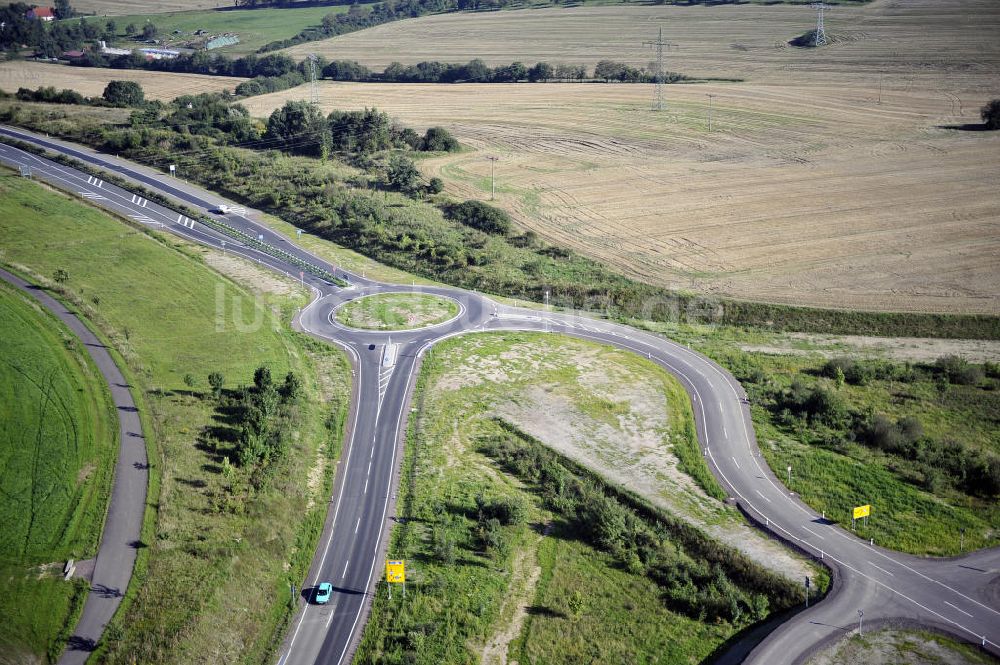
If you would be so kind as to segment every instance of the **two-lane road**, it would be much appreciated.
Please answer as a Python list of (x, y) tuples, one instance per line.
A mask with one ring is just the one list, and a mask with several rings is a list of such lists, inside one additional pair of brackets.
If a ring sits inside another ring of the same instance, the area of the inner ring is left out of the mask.
[[(609, 344), (646, 356), (678, 377), (691, 397), (699, 438), (713, 472), (746, 513), (772, 533), (824, 561), (834, 572), (835, 585), (828, 598), (791, 618), (763, 640), (743, 662), (770, 665), (803, 662), (815, 648), (856, 628), (859, 608), (866, 623), (890, 620), (933, 626), (1000, 654), (1000, 548), (952, 560), (920, 559), (888, 551), (857, 538), (836, 524), (831, 524), (792, 496), (760, 458), (743, 389), (728, 372), (698, 353), (663, 338), (621, 325), (582, 316), (504, 307), (476, 293), (446, 288), (410, 289), (349, 276), (353, 287), (345, 290), (308, 274), (305, 280), (318, 294), (297, 322), (314, 335), (328, 339), (348, 350), (356, 374), (349, 436), (337, 474), (328, 522), (306, 583), (307, 590), (319, 580), (330, 581), (336, 590), (328, 607), (303, 602), (280, 652), (279, 663), (347, 663), (360, 634), (375, 584), (380, 578), (388, 530), (394, 516), (394, 496), (409, 403), (422, 354), (434, 343), (454, 335), (486, 330), (549, 330)], [(414, 290), (453, 297), (462, 306), (458, 318), (431, 328), (390, 334), (369, 332), (347, 329), (333, 321), (336, 306), (367, 293)], [(96, 190), (86, 174), (0, 145), (0, 160), (16, 165), (31, 164), (39, 177), (79, 195)], [(151, 175), (122, 161), (75, 148), (73, 157), (101, 166), (113, 161), (115, 172), (173, 197), (178, 187), (169, 177)], [(152, 206), (163, 229), (217, 247), (221, 239), (207, 229), (176, 224), (177, 212)], [(124, 192), (91, 201), (144, 223), (133, 215), (150, 216), (151, 203), (140, 204)], [(236, 247), (238, 252), (286, 274), (296, 274), (298, 268), (250, 247)], [(186, 185), (180, 200), (203, 208), (218, 206), (219, 198)], [(275, 240), (285, 251), (332, 272), (334, 268), (283, 239)], [(264, 233), (264, 227), (245, 214), (226, 218), (248, 233)], [(36, 139), (50, 149), (61, 149), (58, 142)], [(21, 140), (34, 140), (29, 133), (18, 132)]]

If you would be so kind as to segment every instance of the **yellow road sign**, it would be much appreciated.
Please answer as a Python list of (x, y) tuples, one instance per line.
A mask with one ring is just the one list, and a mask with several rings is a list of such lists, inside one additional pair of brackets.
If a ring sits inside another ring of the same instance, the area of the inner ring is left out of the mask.
[(386, 560), (386, 578), (389, 583), (405, 583), (405, 561), (401, 560)]
[(853, 518), (856, 519), (869, 516), (871, 511), (871, 505), (862, 505), (864, 506), (855, 507), (853, 510)]

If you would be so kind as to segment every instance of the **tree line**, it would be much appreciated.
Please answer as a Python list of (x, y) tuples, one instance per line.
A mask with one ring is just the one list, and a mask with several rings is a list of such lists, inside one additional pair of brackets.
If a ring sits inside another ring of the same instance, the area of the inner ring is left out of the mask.
[[(138, 82), (115, 80), (109, 82), (106, 86), (101, 97), (86, 97), (74, 90), (68, 89), (57, 90), (54, 86), (42, 86), (34, 90), (23, 87), (19, 88), (15, 94), (16, 99), (23, 101), (59, 104), (123, 107), (141, 106), (147, 103), (144, 97), (144, 92)], [(158, 109), (163, 107), (159, 102), (151, 103)], [(7, 93), (0, 90), (0, 97), (7, 97)]]
[[(636, 68), (620, 62), (605, 60), (599, 62), (591, 74), (585, 66), (577, 64), (539, 62), (529, 66), (519, 62), (490, 68), (482, 59), (474, 59), (464, 64), (427, 61), (411, 65), (404, 65), (398, 62), (391, 63), (381, 72), (374, 72), (356, 61), (348, 60), (337, 60), (324, 64), (322, 72), (324, 78), (340, 81), (398, 82), (407, 83), (452, 83), (467, 82), (488, 83), (570, 81), (597, 80), (637, 83), (646, 83), (655, 81), (657, 75), (642, 68)], [(667, 71), (661, 80), (666, 83), (673, 83), (688, 79), (684, 75)]]

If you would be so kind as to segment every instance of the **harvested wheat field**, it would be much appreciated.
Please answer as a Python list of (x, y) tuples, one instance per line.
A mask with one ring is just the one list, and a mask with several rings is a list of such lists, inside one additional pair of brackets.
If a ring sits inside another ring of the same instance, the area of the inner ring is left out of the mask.
[[(95, 14), (99, 16), (115, 16), (137, 14), (149, 14), (176, 11), (198, 10), (231, 7), (235, 6), (235, 2), (231, 0), (72, 0), (72, 9), (84, 14)], [(40, 4), (52, 4), (44, 2)]]
[[(442, 176), (455, 197), (488, 198), (490, 165), (484, 156), (497, 154), (498, 204), (543, 236), (619, 266), (626, 273), (649, 282), (757, 300), (861, 309), (999, 313), (1000, 303), (1000, 133), (946, 128), (978, 122), (979, 107), (1000, 93), (1000, 4), (991, 0), (920, 0), (831, 9), (826, 25), (838, 42), (820, 49), (789, 48), (784, 42), (810, 27), (811, 11), (803, 7), (746, 5), (713, 7), (604, 7), (436, 16), (397, 23), (308, 46), (330, 57), (356, 57), (370, 64), (429, 58), (583, 62), (610, 56), (642, 65), (649, 57), (638, 42), (663, 24), (665, 36), (677, 43), (667, 68), (693, 75), (743, 78), (744, 82), (666, 86), (667, 111), (651, 112), (652, 86), (616, 84), (428, 85), (324, 84), (323, 109), (377, 106), (417, 129), (438, 123), (452, 130), (471, 151), (423, 161), (425, 174)], [(265, 114), (287, 99), (308, 96), (301, 88), (247, 101), (256, 114)], [(708, 131), (709, 94), (713, 94), (713, 132)]]
[(169, 101), (181, 95), (217, 92), (227, 89), (231, 91), (246, 79), (234, 77), (218, 77), (202, 75), (138, 70), (127, 70), (69, 66), (61, 64), (36, 62), (10, 61), (0, 63), (0, 89), (11, 93), (22, 87), (35, 89), (41, 86), (52, 86), (58, 89), (73, 89), (86, 96), (101, 96), (108, 82), (112, 80), (132, 80), (140, 83), (147, 99)]

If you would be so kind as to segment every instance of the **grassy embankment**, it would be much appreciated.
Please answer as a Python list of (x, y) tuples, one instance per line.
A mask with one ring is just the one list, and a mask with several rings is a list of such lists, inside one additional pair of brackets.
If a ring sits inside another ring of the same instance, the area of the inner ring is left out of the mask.
[[(659, 288), (633, 281), (604, 265), (538, 239), (533, 233), (492, 235), (447, 218), (440, 207), (449, 202), (439, 197), (427, 202), (384, 190), (378, 165), (385, 155), (370, 161), (372, 172), (361, 171), (333, 158), (328, 161), (218, 146), (205, 136), (184, 135), (164, 129), (134, 129), (102, 123), (78, 109), (0, 101), (0, 120), (97, 146), (161, 168), (178, 160), (187, 178), (243, 203), (274, 214), (304, 230), (411, 273), (450, 284), (510, 297), (541, 301), (548, 290), (554, 306), (581, 308), (611, 316), (638, 316), (659, 321), (699, 322), (828, 333), (1000, 339), (1000, 317), (963, 315), (842, 311), (723, 300)], [(196, 152), (197, 156), (176, 158)]]
[[(828, 363), (827, 358), (846, 358), (852, 351), (843, 345), (830, 346), (800, 338), (794, 342), (796, 354), (746, 352), (738, 347), (775, 345), (775, 334), (702, 326), (652, 326), (704, 352), (732, 371), (749, 392), (758, 442), (772, 470), (793, 466), (791, 488), (813, 507), (850, 529), (852, 506), (872, 504), (872, 516), (867, 524), (858, 523), (857, 534), (886, 547), (917, 554), (946, 555), (999, 544), (1000, 506), (992, 479), (1000, 478), (1000, 396), (997, 365), (940, 364), (933, 360), (904, 362), (872, 357)], [(843, 365), (844, 376), (839, 381), (833, 365)]]
[(80, 613), (88, 586), (83, 580), (62, 581), (62, 563), (69, 558), (79, 560), (95, 556), (104, 520), (118, 444), (117, 420), (107, 387), (86, 351), (72, 333), (27, 296), (0, 281), (0, 326), (4, 340), (0, 347), (0, 403), (4, 404), (0, 427), (0, 457), (4, 471), (0, 483), (0, 515), (4, 536), (0, 544), (0, 574), (5, 590), (0, 596), (0, 650), (27, 661), (35, 658), (55, 662)]
[(355, 328), (385, 330), (403, 330), (439, 324), (456, 316), (458, 312), (458, 304), (453, 300), (427, 294), (388, 293), (369, 296), (351, 301), (337, 310), (337, 319), (341, 324)]
[(853, 665), (857, 663), (865, 663), (869, 665), (889, 665), (899, 663), (910, 665), (995, 665), (998, 661), (990, 655), (969, 644), (961, 643), (933, 632), (913, 630), (880, 630), (862, 635), (855, 634), (816, 655), (809, 661), (807, 665)]
[[(347, 367), (341, 353), (287, 329), (295, 308), (308, 300), (298, 288), (230, 257), (221, 264), (217, 255), (172, 238), (161, 239), (7, 172), (0, 176), (0, 234), (4, 239), (3, 261), (39, 275), (41, 280), (59, 268), (69, 273), (62, 294), (100, 330), (124, 361), (145, 413), (153, 477), (140, 557), (124, 609), (110, 624), (102, 650), (107, 662), (203, 662), (207, 654), (249, 662), (266, 660), (290, 615), (288, 582), (301, 584), (321, 528), (347, 401)], [(301, 379), (303, 393), (288, 417), (289, 449), (263, 483), (238, 466), (230, 444), (220, 434), (233, 420), (208, 394), (207, 373), (222, 372), (227, 390), (249, 382), (258, 366), (268, 366), (278, 381), (290, 370)], [(253, 294), (205, 266), (207, 260), (255, 286)]]
[[(397, 589), (391, 601), (380, 587), (358, 657), (366, 662), (462, 663), (507, 653), (521, 662), (698, 662), (750, 621), (788, 603), (795, 587), (630, 493), (616, 489), (520, 431), (520, 427), (549, 427), (567, 434), (561, 441), (587, 441), (621, 459), (635, 453), (615, 439), (650, 436), (649, 449), (621, 466), (643, 467), (659, 454), (678, 463), (671, 450), (689, 444), (685, 426), (693, 417), (680, 384), (641, 358), (578, 340), (534, 334), (487, 334), (444, 341), (427, 356), (421, 373), (404, 461), (399, 514), (406, 518), (394, 528), (388, 556), (407, 559), (408, 581), (405, 601)], [(639, 409), (600, 382), (605, 370), (615, 377), (636, 372), (635, 383), (650, 401)], [(525, 468), (560, 474), (560, 483), (521, 476), (504, 455), (538, 455)], [(588, 533), (583, 521), (605, 522), (587, 510), (609, 515), (621, 532)], [(661, 492), (687, 493), (688, 487), (670, 490), (675, 477), (661, 477)], [(692, 605), (695, 583), (706, 595)], [(550, 494), (557, 486), (566, 489), (561, 499)], [(587, 457), (584, 445), (572, 455)]]

